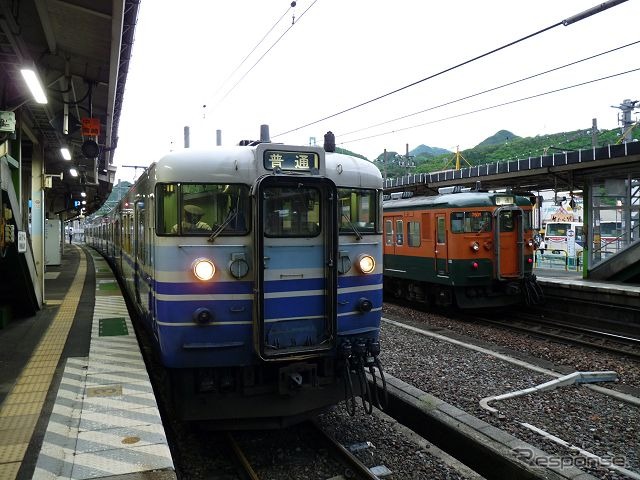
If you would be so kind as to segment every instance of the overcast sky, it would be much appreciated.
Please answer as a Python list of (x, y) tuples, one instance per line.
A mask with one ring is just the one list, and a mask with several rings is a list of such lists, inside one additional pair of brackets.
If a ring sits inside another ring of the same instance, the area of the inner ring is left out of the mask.
[[(207, 0), (143, 0), (140, 7), (119, 129), (114, 165), (148, 165), (169, 151), (183, 148), (183, 127), (190, 126), (192, 148), (215, 145), (215, 130), (222, 130), (222, 145), (236, 145), (240, 139), (258, 139), (260, 124), (269, 124), (272, 141), (308, 145), (312, 136), (321, 144), (325, 132), (334, 131), (338, 145), (373, 159), (384, 150), (403, 152), (421, 144), (453, 150), (470, 148), (503, 128), (521, 137), (590, 128), (594, 117), (602, 130), (619, 127), (617, 106), (625, 99), (640, 100), (640, 70), (593, 83), (597, 79), (640, 68), (640, 43), (522, 82), (480, 95), (475, 94), (639, 41), (640, 0), (630, 0), (572, 25), (555, 27), (509, 47), (428, 80), (419, 81), (542, 30), (599, 4), (600, 0), (537, 0), (533, 2), (506, 0), (452, 0), (437, 2), (422, 0), (299, 0), (294, 8), (285, 0), (249, 0), (226, 2)], [(119, 167), (115, 178), (133, 180), (133, 169)], [(359, 108), (354, 107), (416, 82), (420, 83)], [(593, 82), (555, 93), (541, 94), (587, 82)]]

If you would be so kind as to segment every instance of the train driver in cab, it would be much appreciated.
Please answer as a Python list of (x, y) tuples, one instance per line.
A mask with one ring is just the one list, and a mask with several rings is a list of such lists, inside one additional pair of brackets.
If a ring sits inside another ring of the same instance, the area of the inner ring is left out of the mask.
[[(188, 204), (184, 206), (182, 225), (182, 233), (189, 233), (207, 231), (211, 231), (211, 226), (205, 222), (200, 221), (204, 214), (203, 209), (195, 205)], [(178, 233), (178, 226), (177, 224), (172, 227), (172, 233)]]

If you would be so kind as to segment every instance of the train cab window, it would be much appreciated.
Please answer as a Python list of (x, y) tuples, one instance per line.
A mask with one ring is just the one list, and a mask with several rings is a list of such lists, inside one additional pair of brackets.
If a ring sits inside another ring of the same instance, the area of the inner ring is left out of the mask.
[(408, 241), (408, 245), (412, 247), (419, 247), (421, 243), (420, 223), (415, 221), (409, 221), (407, 225)]
[(491, 213), (486, 211), (468, 211), (466, 212), (455, 212), (451, 214), (451, 229), (452, 233), (478, 233), (491, 231), (492, 227), (491, 217)]
[(355, 229), (362, 234), (373, 234), (378, 232), (380, 195), (377, 191), (368, 189), (338, 188), (339, 208), (339, 234), (353, 234)]
[(248, 200), (249, 192), (249, 186), (237, 184), (213, 184), (177, 183), (175, 184), (158, 184), (156, 191), (158, 200), (157, 217), (157, 233), (161, 235), (180, 235), (184, 236), (199, 235), (244, 235), (249, 232), (250, 204)]
[(268, 237), (315, 237), (321, 233), (321, 212), (320, 191), (315, 187), (269, 187), (264, 190), (263, 203), (264, 225), (264, 234)]

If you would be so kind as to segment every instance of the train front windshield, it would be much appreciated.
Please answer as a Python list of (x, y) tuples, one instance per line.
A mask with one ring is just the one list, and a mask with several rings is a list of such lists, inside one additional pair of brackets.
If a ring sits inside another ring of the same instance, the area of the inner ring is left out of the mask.
[(219, 235), (243, 235), (249, 233), (250, 217), (249, 187), (241, 184), (227, 184), (172, 183), (168, 184), (159, 184), (156, 189), (158, 222), (157, 223), (157, 235), (210, 235), (217, 231)]
[(382, 223), (378, 220), (380, 209), (378, 196), (376, 190), (344, 188), (338, 188), (339, 206), (339, 217), (338, 221), (340, 234), (353, 234), (355, 229), (360, 233), (366, 233), (370, 234), (378, 232), (378, 226)]
[(321, 210), (320, 191), (313, 187), (281, 187), (275, 186), (265, 189), (264, 196), (264, 207), (265, 217), (264, 234), (268, 237), (304, 237), (317, 236), (321, 230)]

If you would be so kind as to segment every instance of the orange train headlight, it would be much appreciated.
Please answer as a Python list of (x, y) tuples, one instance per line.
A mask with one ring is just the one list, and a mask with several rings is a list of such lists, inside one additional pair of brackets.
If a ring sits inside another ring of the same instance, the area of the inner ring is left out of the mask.
[(211, 260), (204, 258), (199, 258), (194, 261), (192, 266), (194, 275), (201, 281), (207, 281), (211, 279), (215, 274), (216, 269), (215, 266)]

